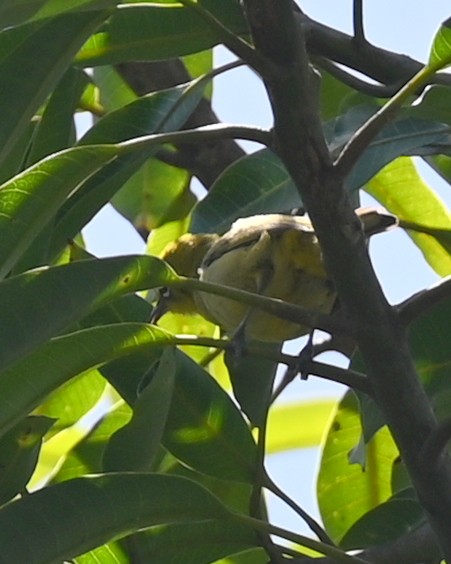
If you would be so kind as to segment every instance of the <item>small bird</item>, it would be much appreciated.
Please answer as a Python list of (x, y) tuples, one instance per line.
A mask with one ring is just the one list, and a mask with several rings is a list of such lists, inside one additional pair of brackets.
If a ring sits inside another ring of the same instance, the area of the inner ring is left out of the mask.
[[(278, 214), (249, 216), (235, 221), (228, 232), (221, 236), (216, 234), (186, 234), (168, 246), (161, 256), (180, 275), (199, 278), (204, 281), (228, 286), (274, 298), (325, 314), (330, 313), (336, 301), (336, 293), (323, 264), (321, 249), (309, 217)], [(243, 331), (245, 338), (269, 342), (280, 342), (302, 336), (310, 332), (311, 328), (279, 318), (262, 310), (228, 298), (204, 292), (191, 292), (178, 288), (164, 290), (153, 317), (155, 321), (165, 310), (177, 313), (199, 313), (208, 320), (218, 325), (228, 334), (234, 336), (237, 331)], [(383, 231), (396, 224), (396, 217), (371, 208), (356, 210), (362, 222), (363, 229), (368, 236)]]

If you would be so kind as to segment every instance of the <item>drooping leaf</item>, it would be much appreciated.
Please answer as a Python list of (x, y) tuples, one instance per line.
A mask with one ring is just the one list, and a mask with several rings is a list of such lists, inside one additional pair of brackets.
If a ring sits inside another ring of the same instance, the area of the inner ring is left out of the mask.
[[(275, 375), (277, 368), (277, 362), (264, 358), (245, 355), (241, 357), (231, 350), (225, 351), (225, 362), (228, 369), (235, 398), (253, 426), (261, 429), (265, 425), (272, 394)], [(267, 347), (274, 351), (280, 352), (281, 344), (272, 344)]]
[(256, 445), (246, 424), (239, 411), (225, 392), (203, 369), (188, 357), (180, 352), (177, 356), (177, 366), (174, 391), (163, 441), (164, 446), (178, 459), (189, 467), (213, 477), (247, 483), (253, 483), (255, 468)]
[(144, 471), (152, 468), (152, 464), (158, 452), (160, 443), (165, 427), (172, 396), (174, 384), (175, 363), (174, 352), (172, 348), (166, 348), (158, 362), (156, 372), (150, 383), (146, 386), (139, 396), (133, 407), (133, 414), (131, 420), (111, 437), (105, 452), (103, 460), (103, 471)]

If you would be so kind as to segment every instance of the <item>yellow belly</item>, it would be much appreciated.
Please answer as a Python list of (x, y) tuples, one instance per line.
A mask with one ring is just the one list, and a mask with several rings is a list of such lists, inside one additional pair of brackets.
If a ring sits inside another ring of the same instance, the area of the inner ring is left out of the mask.
[[(211, 251), (212, 261), (207, 254), (200, 273), (201, 280), (233, 287), (286, 301), (306, 308), (326, 313), (330, 312), (335, 300), (335, 294), (324, 272), (319, 245), (313, 232), (295, 228), (278, 231), (262, 231), (258, 238), (231, 248), (216, 256), (214, 245)], [(262, 341), (275, 342), (292, 339), (308, 333), (310, 328), (281, 319), (256, 308), (249, 309), (247, 305), (212, 294), (198, 293), (195, 298), (200, 310), (205, 312), (229, 334), (233, 334), (246, 316), (245, 336)]]

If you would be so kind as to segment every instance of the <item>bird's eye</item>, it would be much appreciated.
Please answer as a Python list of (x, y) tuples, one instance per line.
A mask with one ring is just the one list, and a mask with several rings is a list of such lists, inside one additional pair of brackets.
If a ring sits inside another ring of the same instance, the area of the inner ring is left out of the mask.
[(162, 287), (160, 291), (160, 296), (165, 299), (167, 299), (169, 298), (171, 293), (170, 288), (166, 287)]

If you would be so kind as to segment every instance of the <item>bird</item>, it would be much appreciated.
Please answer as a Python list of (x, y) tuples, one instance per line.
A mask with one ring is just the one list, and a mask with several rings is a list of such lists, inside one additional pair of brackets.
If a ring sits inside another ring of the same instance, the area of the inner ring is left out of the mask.
[[(280, 214), (260, 214), (236, 220), (225, 234), (186, 234), (167, 246), (161, 256), (179, 275), (198, 278), (202, 281), (218, 284), (282, 300), (322, 314), (330, 314), (337, 300), (335, 289), (325, 269), (320, 245), (312, 224), (308, 216)], [(206, 319), (220, 326), (225, 333), (233, 337), (240, 333), (246, 339), (268, 342), (284, 342), (310, 333), (313, 328), (280, 318), (258, 308), (222, 296), (200, 291), (194, 292), (178, 287), (164, 289), (153, 317), (154, 322), (166, 311), (189, 314), (199, 313)], [(367, 236), (386, 230), (397, 223), (395, 216), (372, 208), (362, 208), (356, 211)]]

